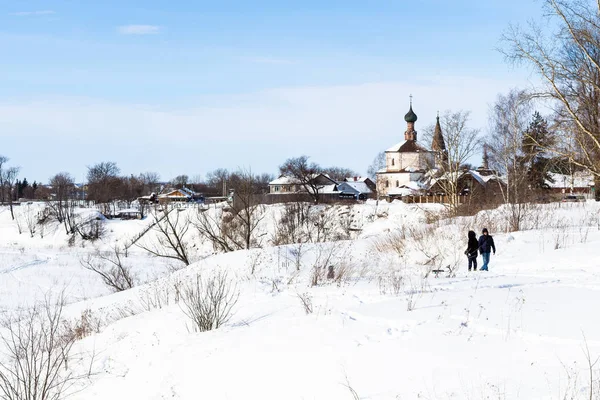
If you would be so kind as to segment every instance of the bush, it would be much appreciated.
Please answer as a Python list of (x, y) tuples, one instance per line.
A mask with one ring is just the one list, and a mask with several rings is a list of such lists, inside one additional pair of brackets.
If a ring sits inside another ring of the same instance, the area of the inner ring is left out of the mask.
[(70, 387), (85, 376), (73, 375), (68, 368), (69, 361), (73, 358), (72, 349), (77, 338), (72, 331), (64, 322), (62, 315), (65, 303), (62, 294), (55, 302), (47, 298), (44, 303), (27, 310), (22, 310), (15, 315), (7, 317), (2, 323), (3, 329), (0, 334), (0, 339), (8, 353), (0, 362), (0, 398), (7, 400), (56, 400), (64, 398), (68, 393)]
[(220, 272), (215, 275), (205, 280), (198, 274), (193, 282), (184, 285), (181, 291), (181, 301), (180, 306), (187, 317), (192, 321), (194, 330), (201, 332), (217, 329), (229, 321), (233, 314), (233, 309), (239, 298), (239, 292), (236, 285), (229, 281), (227, 273)]

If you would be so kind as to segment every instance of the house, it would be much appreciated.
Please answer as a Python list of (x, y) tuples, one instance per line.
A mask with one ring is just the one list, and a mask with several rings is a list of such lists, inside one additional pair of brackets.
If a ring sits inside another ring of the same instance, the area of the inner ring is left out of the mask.
[(181, 202), (198, 202), (202, 203), (204, 201), (204, 197), (200, 193), (196, 193), (189, 189), (184, 187), (179, 189), (173, 189), (169, 190), (164, 193), (158, 195), (158, 203)]
[[(476, 170), (466, 170), (458, 172), (457, 186), (457, 191), (460, 196), (471, 196), (471, 199), (481, 199), (495, 197), (502, 194), (506, 187), (506, 183), (497, 173), (480, 168)], [(443, 181), (454, 178), (448, 173), (430, 180), (430, 185), (427, 191), (431, 194), (436, 195), (443, 195), (445, 186)]]
[(587, 171), (577, 171), (569, 175), (549, 172), (548, 174), (552, 181), (546, 180), (546, 184), (553, 193), (560, 193), (564, 194), (569, 193), (574, 193), (592, 195), (595, 189), (594, 184), (594, 178), (593, 174)]
[(330, 194), (336, 192), (338, 183), (325, 174), (319, 173), (314, 176), (311, 180), (311, 185), (304, 185), (298, 178), (286, 176), (281, 176), (273, 181), (269, 182), (269, 194), (294, 194), (311, 192), (314, 189), (310, 186), (313, 186), (317, 187), (319, 193), (324, 194)]
[(351, 198), (363, 200), (374, 196), (374, 191), (366, 182), (354, 181), (345, 181), (337, 185), (337, 190), (340, 198)]

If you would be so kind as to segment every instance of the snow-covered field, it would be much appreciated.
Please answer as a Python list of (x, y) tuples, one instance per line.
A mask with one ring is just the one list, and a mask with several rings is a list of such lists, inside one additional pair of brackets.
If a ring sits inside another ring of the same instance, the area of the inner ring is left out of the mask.
[[(131, 221), (106, 221), (106, 237), (96, 242), (78, 241), (71, 245), (61, 225), (46, 227), (42, 239), (39, 230), (32, 237), (26, 229), (20, 234), (7, 209), (0, 209), (0, 308), (10, 311), (39, 299), (49, 292), (65, 292), (70, 303), (65, 312), (74, 319), (86, 311), (100, 323), (100, 329), (77, 343), (75, 351), (85, 359), (71, 368), (88, 368), (93, 357), (90, 375), (72, 399), (540, 399), (589, 399), (590, 381), (585, 348), (594, 359), (600, 355), (600, 256), (599, 203), (545, 205), (528, 211), (525, 230), (503, 234), (507, 210), (501, 209), (452, 220), (434, 218), (442, 209), (439, 205), (368, 204), (340, 206), (324, 210), (343, 221), (330, 229), (346, 233), (335, 241), (269, 246), (283, 206), (269, 206), (258, 230), (263, 248), (217, 254), (191, 232), (195, 263), (179, 270), (173, 261), (152, 257), (138, 246), (131, 246), (127, 259), (140, 284), (133, 289), (113, 294), (96, 274), (83, 268), (80, 261), (97, 248), (106, 249), (130, 241), (150, 224), (150, 219)], [(179, 304), (175, 304), (175, 287), (194, 281), (197, 275), (209, 276), (216, 271), (225, 271), (241, 293), (232, 318), (224, 327), (208, 332), (196, 333)], [(492, 255), (489, 272), (467, 272), (465, 250), (467, 229), (481, 231), (485, 222), (494, 237), (498, 253)], [(330, 266), (342, 277), (330, 282), (321, 268)], [(450, 265), (454, 273), (440, 273), (437, 279), (429, 270)], [(317, 285), (312, 286), (317, 265)]]

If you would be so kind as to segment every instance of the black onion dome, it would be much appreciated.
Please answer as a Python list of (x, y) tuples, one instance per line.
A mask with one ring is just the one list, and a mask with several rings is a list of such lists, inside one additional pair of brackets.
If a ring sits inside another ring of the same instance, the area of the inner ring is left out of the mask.
[(411, 122), (413, 123), (417, 121), (417, 116), (414, 112), (411, 104), (409, 111), (405, 116), (404, 118), (406, 122)]

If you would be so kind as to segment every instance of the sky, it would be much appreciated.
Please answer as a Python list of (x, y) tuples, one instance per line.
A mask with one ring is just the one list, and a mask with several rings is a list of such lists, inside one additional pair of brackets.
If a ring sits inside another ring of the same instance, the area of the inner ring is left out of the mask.
[(378, 152), (402, 140), (406, 125), (403, 118), (412, 93), (418, 131), (435, 122), (436, 111), (471, 110), (470, 126), (486, 131), (488, 110), (498, 93), (532, 84), (529, 72), (509, 66), (497, 50), (502, 32), (511, 24), (521, 24), (542, 14), (537, 0), (292, 1), (250, 1), (66, 0), (0, 0), (0, 154), (10, 158), (10, 165), (21, 166), (21, 178), (45, 182), (54, 174), (65, 170), (83, 182), (88, 166), (103, 161), (115, 161), (125, 175), (154, 171), (165, 181), (181, 174), (198, 177), (218, 168), (277, 174), (278, 168), (287, 158), (305, 155), (322, 166), (342, 166), (364, 174)]

